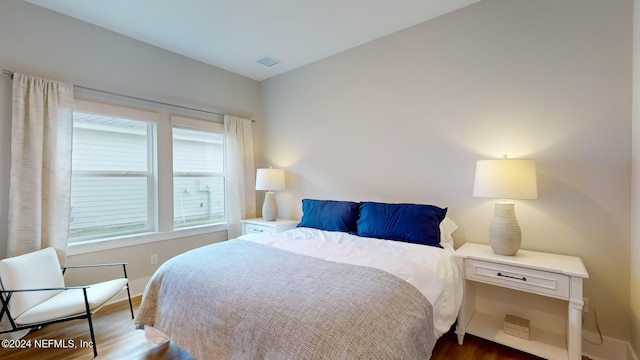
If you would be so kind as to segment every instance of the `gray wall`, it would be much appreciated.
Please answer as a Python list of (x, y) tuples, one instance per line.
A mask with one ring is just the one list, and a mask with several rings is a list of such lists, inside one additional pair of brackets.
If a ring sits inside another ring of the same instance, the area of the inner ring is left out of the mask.
[[(20, 0), (2, 0), (0, 4), (0, 68), (35, 75), (88, 87), (180, 105), (212, 110), (254, 119), (259, 118), (259, 83), (253, 80), (207, 65), (186, 58), (62, 15), (31, 5)], [(126, 261), (130, 263), (130, 275), (135, 293), (141, 293), (148, 278), (158, 265), (150, 265), (150, 254), (158, 254), (160, 263), (168, 258), (191, 248), (227, 238), (226, 230), (221, 232), (166, 241), (161, 244), (148, 244), (73, 256), (68, 259), (68, 264), (95, 262)], [(0, 78), (0, 258), (5, 257), (10, 159), (11, 100), (11, 78), (3, 74)], [(82, 276), (71, 274), (71, 282), (83, 282)]]
[[(300, 217), (299, 202), (304, 197), (432, 203), (449, 207), (449, 215), (461, 226), (455, 237), (457, 246), (467, 241), (487, 242), (487, 230), (493, 211), (492, 200), (471, 197), (475, 160), (508, 156), (534, 158), (538, 164), (539, 200), (517, 201), (516, 209), (523, 233), (523, 248), (582, 256), (591, 276), (585, 283), (585, 293), (598, 313), (604, 334), (621, 339), (630, 339), (630, 284), (637, 295), (639, 267), (630, 265), (631, 149), (631, 80), (632, 0), (568, 0), (556, 1), (488, 0), (261, 83), (184, 58), (18, 0), (3, 0), (0, 4), (0, 67), (100, 89), (189, 106), (208, 108), (249, 118), (266, 118), (255, 125), (257, 165), (286, 168), (288, 190), (278, 193), (281, 217)], [(146, 262), (150, 253), (158, 253), (161, 261), (188, 248), (227, 238), (224, 232), (209, 236), (199, 236), (71, 257), (70, 263), (123, 260), (132, 262), (131, 277), (140, 283), (155, 270)], [(11, 118), (9, 76), (0, 77), (0, 252), (5, 250)], [(585, 320), (585, 329), (594, 331), (593, 314)], [(633, 322), (639, 329), (638, 305), (634, 305)], [(633, 262), (640, 261), (635, 235)]]
[[(598, 315), (603, 334), (628, 341), (630, 334), (630, 208), (631, 150), (632, 0), (565, 0), (559, 1), (485, 0), (468, 7), (263, 82), (261, 88), (266, 126), (259, 133), (263, 151), (257, 162), (287, 169), (287, 190), (277, 194), (281, 217), (299, 217), (301, 198), (311, 198), (428, 203), (448, 207), (450, 216), (461, 228), (455, 235), (457, 247), (466, 241), (488, 243), (488, 228), (493, 212), (493, 200), (472, 197), (475, 160), (502, 157), (536, 159), (538, 173), (539, 199), (516, 201), (516, 212), (523, 232), (523, 248), (581, 256), (591, 276), (585, 283), (585, 294)], [(585, 329), (595, 332), (593, 311), (585, 318)]]

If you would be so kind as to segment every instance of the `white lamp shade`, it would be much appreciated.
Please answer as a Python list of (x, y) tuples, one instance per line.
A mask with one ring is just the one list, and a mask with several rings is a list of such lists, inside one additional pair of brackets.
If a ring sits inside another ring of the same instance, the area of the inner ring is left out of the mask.
[(537, 199), (537, 193), (536, 169), (534, 160), (520, 159), (503, 159), (499, 160), (477, 160), (473, 196), (506, 199)]
[(257, 169), (256, 182), (256, 190), (266, 190), (270, 191), (275, 190), (285, 190), (285, 183), (284, 170), (280, 169), (270, 169)]

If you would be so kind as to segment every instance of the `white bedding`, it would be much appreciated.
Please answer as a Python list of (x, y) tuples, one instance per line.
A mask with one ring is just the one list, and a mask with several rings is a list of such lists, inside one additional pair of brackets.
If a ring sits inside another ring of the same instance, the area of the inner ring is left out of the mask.
[(238, 238), (285, 250), (326, 260), (372, 267), (388, 272), (408, 282), (418, 289), (433, 306), (434, 334), (437, 338), (447, 332), (456, 319), (462, 299), (462, 281), (453, 256), (454, 250), (450, 243), (442, 243), (444, 249), (428, 246), (403, 242), (360, 237), (346, 233), (325, 231), (308, 228), (298, 228), (275, 235), (261, 234), (244, 234)]

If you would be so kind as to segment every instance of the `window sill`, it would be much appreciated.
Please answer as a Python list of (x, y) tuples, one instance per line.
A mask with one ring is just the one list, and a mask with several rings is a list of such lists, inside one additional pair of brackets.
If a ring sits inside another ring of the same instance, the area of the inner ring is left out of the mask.
[(70, 256), (113, 249), (144, 244), (162, 241), (178, 239), (180, 238), (199, 235), (227, 230), (227, 224), (217, 224), (213, 225), (171, 230), (166, 232), (153, 232), (116, 237), (92, 240), (78, 243), (72, 243), (68, 245), (67, 255)]

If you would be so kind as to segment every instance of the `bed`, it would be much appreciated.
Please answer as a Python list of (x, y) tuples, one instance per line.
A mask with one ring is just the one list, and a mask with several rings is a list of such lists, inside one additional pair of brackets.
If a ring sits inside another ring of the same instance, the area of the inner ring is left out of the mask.
[(234, 239), (188, 251), (165, 262), (152, 277), (147, 286), (135, 322), (150, 342), (157, 343), (169, 340), (197, 359), (351, 359), (357, 358), (428, 359), (437, 339), (454, 324), (462, 299), (461, 279), (454, 260), (452, 234), (457, 227), (446, 215), (446, 210), (431, 205), (367, 203), (305, 199), (302, 204), (303, 216), (298, 228), (278, 234), (247, 234)]

